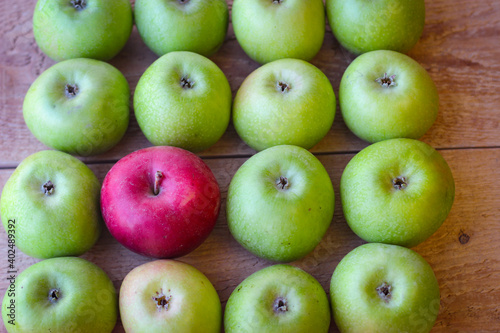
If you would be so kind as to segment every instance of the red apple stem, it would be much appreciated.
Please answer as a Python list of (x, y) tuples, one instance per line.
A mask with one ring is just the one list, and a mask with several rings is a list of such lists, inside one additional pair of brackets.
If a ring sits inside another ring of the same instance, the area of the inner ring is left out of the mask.
[(154, 187), (153, 189), (154, 195), (158, 195), (160, 190), (160, 186), (161, 180), (162, 180), (164, 176), (162, 172), (161, 171), (157, 171), (155, 175)]

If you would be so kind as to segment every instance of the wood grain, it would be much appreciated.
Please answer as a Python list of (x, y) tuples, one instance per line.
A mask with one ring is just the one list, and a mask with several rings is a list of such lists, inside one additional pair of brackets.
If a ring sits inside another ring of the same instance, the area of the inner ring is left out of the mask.
[[(439, 150), (451, 166), (456, 182), (456, 199), (450, 215), (441, 228), (429, 239), (415, 248), (434, 268), (441, 290), (441, 304), (439, 316), (432, 332), (500, 332), (500, 189), (496, 184), (500, 179), (500, 133), (499, 129), (500, 83), (500, 1), (482, 0), (475, 2), (464, 0), (427, 0), (426, 5), (426, 24), (422, 38), (409, 54), (427, 69), (437, 85), (440, 97), (440, 112), (436, 123), (422, 139)], [(0, 133), (0, 190), (18, 164), (28, 155), (46, 148), (31, 135), (22, 118), (22, 105), (25, 93), (36, 77), (53, 64), (36, 46), (31, 28), (32, 11), (36, 3), (32, 1), (0, 1)], [(208, 239), (197, 250), (179, 260), (192, 264), (205, 273), (215, 286), (223, 305), (236, 285), (253, 272), (273, 264), (249, 254), (230, 236), (225, 219), (225, 199), (229, 182), (238, 168), (254, 151), (241, 141), (231, 124), (222, 139), (214, 146), (200, 154), (215, 174), (222, 191), (223, 205), (216, 227)], [(344, 254), (363, 243), (346, 225), (340, 205), (338, 185), (343, 168), (356, 152), (368, 145), (346, 129), (339, 108), (332, 128), (324, 139), (312, 149), (328, 170), (335, 188), (336, 200), (335, 216), (325, 237), (313, 252), (293, 265), (304, 269), (318, 279), (328, 293), (330, 276)], [(102, 267), (109, 275), (118, 290), (125, 275), (133, 268), (151, 260), (135, 254), (124, 248), (105, 230), (96, 245), (82, 257)], [(246, 76), (259, 66), (244, 54), (230, 25), (226, 40), (221, 50), (211, 58), (226, 73), (234, 95)], [(126, 76), (133, 92), (142, 73), (157, 57), (144, 45), (134, 27), (131, 38), (120, 54), (110, 62)], [(131, 123), (123, 140), (109, 152), (98, 156), (83, 158), (101, 180), (115, 161), (133, 151), (150, 145), (141, 132), (131, 110)], [(327, 32), (321, 52), (312, 60), (329, 78), (338, 97), (338, 87), (344, 70), (355, 57), (340, 47), (327, 26)], [(0, 232), (0, 260), (5, 255), (0, 267), (0, 295), (7, 289), (7, 239), (3, 228)], [(15, 263), (19, 271), (38, 261), (18, 252)], [(124, 332), (119, 322), (114, 332)], [(338, 332), (333, 322), (330, 331)]]

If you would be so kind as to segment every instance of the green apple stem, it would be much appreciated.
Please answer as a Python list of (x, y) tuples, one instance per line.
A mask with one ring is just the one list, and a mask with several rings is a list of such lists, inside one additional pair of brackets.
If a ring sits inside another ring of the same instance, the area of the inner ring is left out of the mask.
[(161, 171), (157, 171), (155, 175), (154, 187), (153, 189), (154, 195), (158, 195), (160, 190), (159, 185), (160, 187), (161, 180), (162, 180), (164, 176), (162, 172)]
[(85, 9), (86, 5), (86, 0), (71, 0), (70, 4), (71, 3), (75, 9), (79, 11)]
[(400, 176), (395, 178), (392, 181), (393, 187), (398, 190), (402, 190), (406, 188), (408, 186), (408, 182), (405, 176)]
[(55, 288), (50, 290), (48, 295), (48, 299), (51, 304), (55, 304), (59, 299), (61, 297), (60, 292), (60, 290)]
[(287, 178), (282, 176), (281, 175), (277, 181), (276, 180), (276, 185), (279, 190), (285, 190), (289, 188), (290, 184)]
[(155, 303), (159, 312), (163, 310), (164, 308), (166, 312), (168, 309), (170, 300), (172, 296), (170, 295), (166, 296), (162, 290), (160, 293), (156, 292), (156, 296), (152, 296), (152, 299)]
[(388, 76), (387, 72), (386, 74), (385, 72), (383, 76), (376, 79), (375, 81), (381, 85), (382, 87), (387, 88), (397, 85), (395, 79), (396, 75), (392, 75)]
[(287, 83), (282, 81), (278, 81), (276, 87), (278, 91), (282, 93), (286, 93), (290, 91), (291, 89), (291, 85), (287, 84)]
[(194, 84), (194, 81), (187, 77), (182, 77), (180, 81), (180, 83), (181, 87), (185, 89), (189, 89), (193, 88)]
[(55, 187), (53, 183), (50, 180), (48, 181), (42, 185), (42, 192), (47, 196), (49, 196), (53, 194)]
[(388, 303), (390, 300), (392, 296), (391, 292), (392, 290), (392, 286), (389, 284), (385, 282), (384, 281), (381, 285), (376, 288), (376, 290), (379, 296), (384, 302)]
[(69, 84), (68, 83), (65, 87), (65, 94), (67, 98), (73, 98), (78, 94), (79, 90), (79, 89), (78, 85), (74, 84), (73, 85)]
[(277, 312), (277, 314), (286, 312), (288, 310), (287, 307), (287, 301), (285, 298), (281, 297), (277, 297), (275, 301), (274, 300), (273, 309), (276, 314)]

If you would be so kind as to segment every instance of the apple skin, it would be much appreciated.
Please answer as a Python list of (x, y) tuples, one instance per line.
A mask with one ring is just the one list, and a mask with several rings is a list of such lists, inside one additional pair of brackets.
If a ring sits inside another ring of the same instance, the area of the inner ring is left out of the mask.
[[(64, 256), (78, 256), (90, 249), (98, 239), (102, 228), (102, 222), (99, 206), (100, 183), (92, 171), (83, 163), (74, 157), (62, 152), (48, 150), (34, 153), (22, 161), (10, 177), (4, 187), (0, 201), (0, 213), (4, 228), (10, 235), (9, 221), (14, 221), (16, 246), (23, 252), (30, 256), (41, 259)], [(44, 187), (47, 183), (47, 189), (54, 188), (50, 194), (44, 194)], [(48, 184), (49, 180), (53, 185)]]
[[(179, 261), (171, 260), (157, 260), (137, 267), (127, 274), (121, 286), (119, 300), (121, 320), (126, 332), (168, 332), (217, 333), (221, 331), (222, 321), (222, 315), (221, 304), (217, 292), (206, 276), (193, 266)], [(168, 308), (157, 306), (158, 302), (152, 298), (164, 294), (168, 299)]]
[(282, 0), (278, 1), (264, 0), (234, 0), (232, 7), (232, 22), (236, 38), (238, 42), (248, 56), (261, 64), (284, 58), (295, 58), (310, 61), (319, 51), (323, 42), (325, 31), (325, 9), (322, 0), (312, 0), (308, 1), (298, 0)]
[[(49, 332), (112, 332), (118, 318), (118, 298), (112, 282), (103, 270), (94, 264), (81, 258), (71, 257), (62, 257), (44, 260), (33, 265), (24, 270), (15, 280), (12, 291), (7, 290), (2, 303), (2, 317), (8, 333)], [(52, 289), (57, 289), (59, 294), (54, 303), (49, 300)], [(15, 313), (9, 317), (11, 311), (8, 307), (14, 302)], [(9, 323), (15, 316), (14, 325)]]
[[(132, 31), (133, 21), (132, 9), (129, 0), (50, 0), (38, 0), (33, 15), (33, 32), (36, 42), (41, 50), (52, 59), (58, 61), (75, 58), (91, 58), (105, 61), (109, 60), (119, 53), (126, 43)], [(84, 9), (80, 9), (83, 2)]]
[(64, 61), (56, 64), (45, 71), (36, 79), (29, 89), (25, 97), (23, 105), (23, 115), (27, 126), (36, 138), (49, 147), (75, 155), (86, 156), (102, 153), (114, 147), (121, 139), (127, 130), (129, 119), (130, 90), (127, 81), (121, 72), (112, 66), (104, 62), (91, 59), (78, 58)]
[[(298, 268), (287, 265), (273, 265), (258, 271), (248, 277), (236, 287), (229, 298), (225, 308), (224, 323), (225, 332), (298, 332), (328, 332), (331, 319), (328, 298), (324, 290), (317, 280), (306, 272)], [(278, 305), (284, 305), (286, 310), (282, 312)]]
[(355, 0), (326, 0), (326, 9), (329, 23), (335, 36), (342, 46), (354, 54), (359, 54), (376, 50), (391, 50), (406, 53), (417, 43), (423, 32), (425, 21), (425, 5), (424, 0), (383, 0), (377, 1)]
[[(404, 137), (418, 139), (424, 135), (436, 120), (439, 108), (439, 98), (435, 84), (425, 69), (410, 57), (394, 51), (381, 50), (366, 53), (356, 58), (348, 67), (342, 77), (339, 89), (339, 102), (343, 118), (346, 124), (353, 133), (362, 139), (372, 143), (393, 138)], [(393, 86), (383, 86), (375, 80), (384, 77), (385, 72), (389, 76), (395, 75)]]
[(223, 43), (227, 32), (229, 17), (229, 13), (226, 0), (136, 0), (134, 10), (136, 26), (142, 39), (149, 48), (159, 56), (174, 51), (191, 51), (208, 57), (216, 53)]
[(331, 127), (335, 117), (336, 103), (335, 95), (331, 84), (327, 77), (319, 69), (303, 60), (295, 59), (280, 59), (264, 65), (254, 71), (244, 80), (235, 97), (233, 105), (233, 123), (238, 134), (249, 146), (258, 151), (277, 145), (295, 145), (310, 149), (326, 135)]
[[(145, 256), (160, 258), (169, 258), (182, 256), (194, 250), (207, 238), (214, 227), (220, 210), (220, 190), (214, 175), (206, 164), (197, 156), (185, 150), (176, 147), (158, 146), (138, 150), (120, 159), (110, 170), (104, 180), (101, 192), (101, 209), (104, 220), (110, 232), (122, 245), (135, 252)], [(162, 174), (157, 187), (158, 195), (154, 193), (156, 174), (159, 170)]]
[[(440, 294), (438, 282), (430, 265), (416, 252), (405, 247), (376, 243), (370, 243), (359, 246), (347, 254), (336, 267), (331, 279), (330, 290), (331, 305), (334, 319), (339, 331), (343, 333), (352, 332), (394, 333), (405, 332), (429, 332), (433, 326), (438, 315), (440, 304)], [(388, 296), (383, 293), (387, 291), (389, 285), (390, 289)]]
[[(252, 156), (238, 170), (232, 179), (228, 190), (226, 212), (227, 223), (231, 233), (240, 244), (258, 257), (277, 262), (289, 262), (299, 259), (311, 252), (320, 242), (332, 222), (334, 207), (334, 191), (329, 175), (319, 160), (307, 150), (295, 146), (283, 145), (269, 148)], [(279, 183), (282, 176), (287, 184)]]
[(148, 140), (155, 145), (164, 145), (175, 146), (195, 152), (204, 150), (216, 143), (224, 133), (229, 123), (231, 111), (232, 94), (229, 83), (225, 75), (211, 60), (195, 53), (180, 51), (166, 54), (153, 63), (140, 78), (134, 96), (134, 103), (135, 115), (142, 131)]
[(426, 143), (411, 139), (392, 139), (373, 144), (360, 151), (347, 165), (341, 177), (340, 190), (343, 210), (347, 223), (354, 232), (365, 241), (387, 243), (412, 247), (424, 241), (440, 227), (450, 212), (454, 200), (455, 190), (454, 178), (448, 164), (440, 154)]

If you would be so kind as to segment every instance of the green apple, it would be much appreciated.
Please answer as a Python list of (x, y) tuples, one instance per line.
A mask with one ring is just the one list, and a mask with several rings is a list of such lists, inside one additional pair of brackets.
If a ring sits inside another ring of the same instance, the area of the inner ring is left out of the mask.
[(346, 49), (353, 53), (358, 54), (375, 50), (392, 50), (404, 53), (408, 52), (417, 42), (421, 36), (424, 28), (425, 18), (425, 5), (424, 0), (380, 0), (376, 1), (366, 0), (326, 0), (326, 8), (329, 23), (336, 38)]
[(103, 333), (112, 332), (117, 320), (118, 312), (118, 304), (116, 292), (112, 282), (103, 270), (94, 264), (81, 258), (69, 257), (62, 257), (41, 261), (27, 268), (18, 277), (10, 276), (11, 283), (5, 294), (2, 305), (2, 318), (8, 333), (55, 332), (96, 332)]
[(332, 183), (328, 174), (319, 160), (307, 150), (297, 146), (283, 145), (269, 148), (256, 154), (246, 161), (237, 171), (230, 183), (227, 196), (226, 215), (229, 230), (237, 241), (248, 250), (259, 257), (278, 262), (289, 262), (299, 259), (311, 252), (320, 242), (332, 221), (334, 209), (334, 193)]
[(129, 272), (123, 281), (120, 291), (119, 302), (121, 321), (126, 332), (167, 332), (220, 333), (222, 324), (222, 315), (221, 304), (217, 292), (206, 276), (194, 267), (179, 261), (169, 260), (158, 260), (141, 265)]
[(226, 0), (136, 0), (134, 9), (136, 25), (140, 35), (147, 46), (159, 56), (174, 51), (188, 51), (195, 52), (208, 57), (214, 54), (224, 42), (227, 31), (229, 19), (229, 13)]
[(233, 123), (238, 134), (252, 149), (261, 150), (274, 146), (286, 144), (300, 146), (307, 149), (311, 148), (325, 136), (331, 127), (334, 120), (336, 105), (335, 95), (330, 81), (319, 69), (305, 61), (297, 59), (280, 59), (264, 65), (257, 69), (246, 78), (238, 90), (233, 105)]
[(119, 142), (125, 133), (129, 122), (129, 115), (130, 93), (127, 81), (120, 71), (105, 62), (91, 59), (79, 58), (64, 61), (56, 64), (45, 71), (33, 82), (24, 99), (23, 110), (24, 119), (29, 129), (36, 138), (49, 147), (69, 153), (84, 156), (99, 154), (109, 150)]
[(392, 139), (373, 144), (362, 150), (348, 163), (341, 177), (340, 190), (343, 210), (347, 223), (354, 232), (365, 241), (387, 243), (411, 247), (415, 246), (428, 238), (441, 226), (451, 209), (454, 200), (455, 188), (453, 176), (448, 165), (442, 156), (428, 144), (412, 139)]
[(359, 246), (346, 255), (336, 267), (331, 280), (330, 289), (330, 296), (334, 320), (341, 333), (351, 332), (398, 333), (402, 332), (417, 333), (429, 332), (433, 326), (438, 315), (440, 304), (440, 294), (438, 282), (430, 265), (419, 254), (412, 250), (404, 247), (377, 243), (372, 243)]
[(14, 235), (16, 246), (25, 253), (35, 258), (47, 258), (63, 256), (79, 256), (91, 248), (97, 240), (100, 234), (102, 224), (99, 205), (100, 183), (92, 171), (83, 163), (74, 157), (65, 153), (56, 151), (41, 151), (29, 156), (21, 162), (4, 186), (0, 200), (0, 214), (6, 233)]
[(216, 143), (226, 130), (230, 119), (232, 95), (230, 86), (226, 77), (216, 64), (207, 58), (195, 53), (184, 51), (169, 52), (157, 60), (147, 69), (138, 82), (134, 96), (134, 106), (136, 119), (142, 131), (148, 140), (155, 145), (165, 145), (178, 147), (195, 152), (204, 150)]
[(229, 298), (226, 306), (224, 318), (224, 328), (226, 333), (239, 332), (312, 332), (317, 333), (328, 332), (331, 319), (328, 298), (324, 290), (317, 280), (306, 272), (298, 268), (287, 265), (275, 265), (263, 269), (251, 275), (238, 285)]
[(371, 142), (375, 142), (388, 139), (402, 137), (417, 139), (424, 135), (436, 120), (439, 108), (439, 98), (435, 84), (425, 69), (410, 57), (394, 51), (381, 50), (366, 53), (356, 58), (348, 67), (342, 77), (339, 90), (339, 99), (342, 115), (346, 124), (353, 133), (362, 139)]
[(264, 63), (283, 58), (296, 58), (310, 61), (319, 51), (323, 42), (325, 31), (325, 10), (322, 0), (234, 0), (232, 7), (232, 22), (236, 38), (246, 54), (254, 60), (260, 63)]
[(132, 31), (133, 21), (132, 9), (129, 0), (38, 0), (33, 15), (33, 32), (36, 42), (42, 51), (51, 58), (58, 61), (74, 58), (91, 58), (105, 61), (114, 57), (125, 45)]

